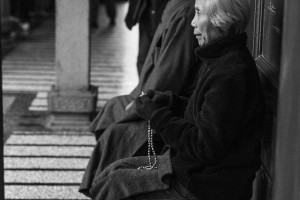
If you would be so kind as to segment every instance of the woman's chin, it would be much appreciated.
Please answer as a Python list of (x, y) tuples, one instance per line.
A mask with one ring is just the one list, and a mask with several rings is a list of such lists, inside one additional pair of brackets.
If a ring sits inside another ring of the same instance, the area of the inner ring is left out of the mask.
[(205, 45), (205, 43), (202, 39), (201, 41), (198, 41), (198, 44), (200, 47)]

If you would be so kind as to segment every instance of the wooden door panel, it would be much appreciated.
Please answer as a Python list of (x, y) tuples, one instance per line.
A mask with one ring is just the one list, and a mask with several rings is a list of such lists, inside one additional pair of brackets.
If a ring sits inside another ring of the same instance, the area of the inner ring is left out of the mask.
[(271, 188), (273, 181), (275, 149), (275, 138), (277, 115), (276, 117), (279, 80), (280, 64), (281, 51), (283, 10), (284, 0), (252, 0), (251, 3), (253, 11), (252, 19), (249, 25), (248, 32), (250, 41), (248, 41), (260, 73), (267, 105), (266, 128), (262, 143), (262, 152), (261, 156), (262, 160), (262, 165), (257, 175), (252, 200), (272, 200), (272, 193)]

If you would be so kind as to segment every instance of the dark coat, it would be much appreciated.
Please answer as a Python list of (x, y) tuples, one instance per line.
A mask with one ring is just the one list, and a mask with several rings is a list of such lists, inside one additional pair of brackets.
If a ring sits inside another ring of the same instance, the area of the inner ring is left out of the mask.
[[(197, 86), (186, 107), (184, 117), (176, 115), (169, 107), (162, 107), (154, 112), (151, 118), (152, 128), (160, 134), (166, 144), (171, 146), (173, 150), (172, 164), (177, 180), (193, 194), (200, 199), (211, 200), (250, 200), (252, 193), (252, 184), (256, 171), (260, 165), (260, 142), (263, 131), (264, 117), (264, 99), (259, 77), (254, 60), (246, 47), (246, 34), (235, 36), (230, 36), (204, 47), (195, 49), (196, 54), (204, 63)], [(175, 108), (181, 105), (171, 105)]]

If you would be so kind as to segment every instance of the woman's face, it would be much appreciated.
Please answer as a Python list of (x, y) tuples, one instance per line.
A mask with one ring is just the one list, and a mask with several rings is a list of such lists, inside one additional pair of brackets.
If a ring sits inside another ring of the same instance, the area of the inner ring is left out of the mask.
[(199, 45), (200, 46), (206, 45), (212, 41), (217, 39), (223, 36), (216, 28), (215, 29), (211, 23), (210, 23), (208, 18), (207, 15), (200, 11), (204, 10), (203, 9), (202, 1), (200, 0), (196, 0), (195, 3), (195, 15), (191, 23), (191, 24), (194, 28), (194, 35), (195, 35)]

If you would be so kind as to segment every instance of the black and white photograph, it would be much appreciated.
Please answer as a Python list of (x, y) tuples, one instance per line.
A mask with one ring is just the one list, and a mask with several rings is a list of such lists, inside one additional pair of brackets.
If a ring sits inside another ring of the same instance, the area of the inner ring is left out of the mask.
[(0, 164), (0, 200), (300, 200), (300, 4), (300, 0), (1, 0), (1, 84), (2, 102)]

